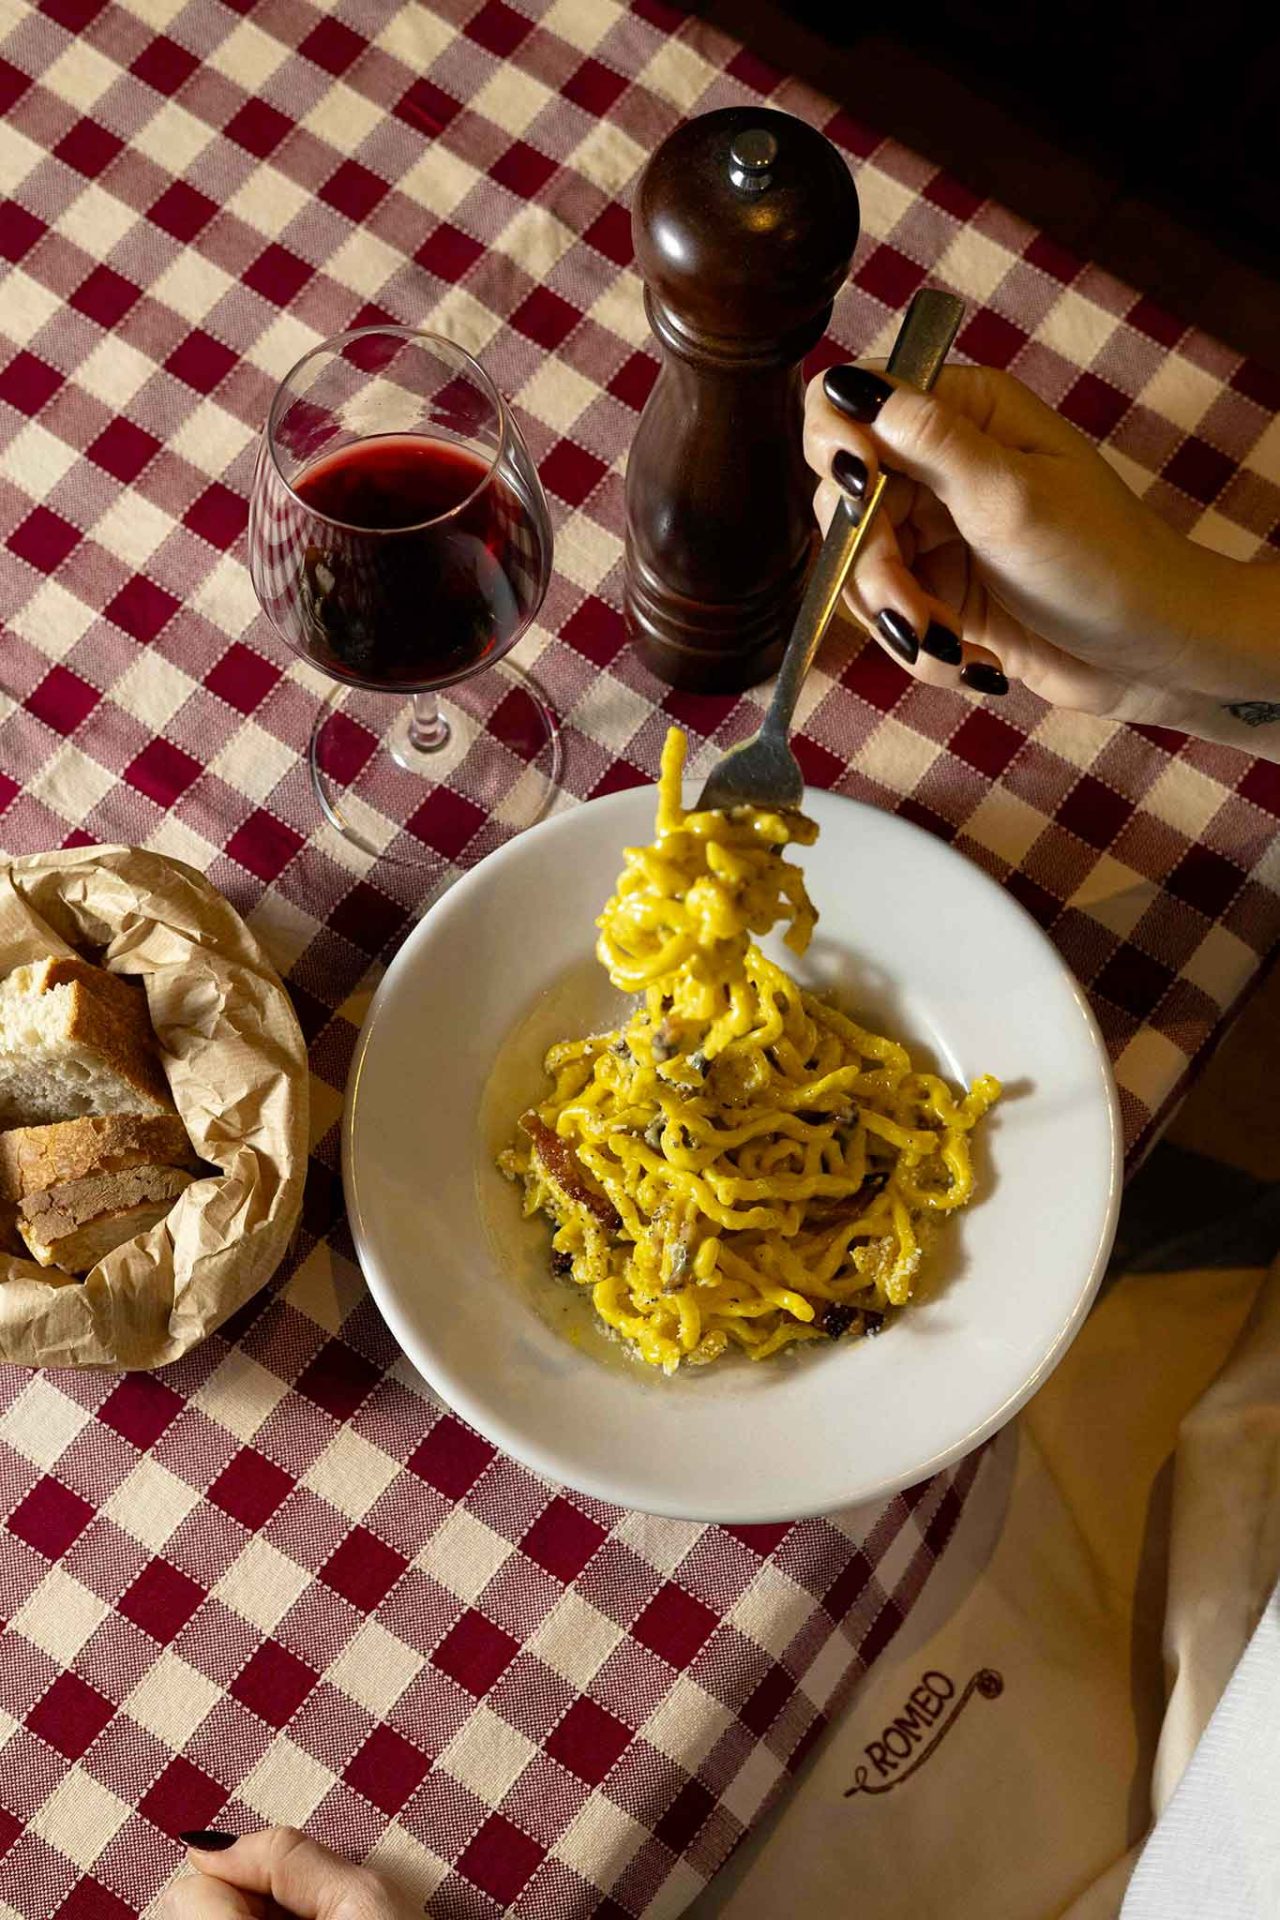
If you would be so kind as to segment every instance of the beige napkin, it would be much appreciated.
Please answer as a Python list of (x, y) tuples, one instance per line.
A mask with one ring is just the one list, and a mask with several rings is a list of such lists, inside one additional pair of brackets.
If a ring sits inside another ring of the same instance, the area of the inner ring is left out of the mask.
[[(1184, 1423), (1178, 1451), (1166, 1651), (1173, 1683), (1154, 1772), (1153, 1795), (1160, 1817), (1134, 1872), (1123, 1906), (1124, 1920), (1269, 1920), (1280, 1911), (1280, 1587), (1272, 1587), (1280, 1559), (1280, 1285), (1274, 1278), (1262, 1292), (1253, 1323), (1221, 1376)], [(1237, 1666), (1235, 1656), (1252, 1632)]]
[(1280, 1575), (1280, 1503), (1274, 1498), (1280, 1437), (1280, 1266), (1267, 1277), (1256, 1270), (1133, 1276), (1114, 1286), (1047, 1387), (989, 1451), (954, 1542), (917, 1612), (851, 1699), (794, 1792), (692, 1910), (700, 1919), (757, 1920), (857, 1912), (860, 1920), (1057, 1920), (1114, 1920), (1154, 1814), (1167, 1804)]

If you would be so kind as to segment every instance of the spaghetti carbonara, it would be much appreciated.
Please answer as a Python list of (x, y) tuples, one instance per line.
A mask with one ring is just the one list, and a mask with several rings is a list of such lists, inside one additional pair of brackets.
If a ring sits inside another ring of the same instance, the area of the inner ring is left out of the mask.
[(986, 1075), (960, 1096), (935, 1074), (915, 1071), (904, 1046), (866, 1030), (764, 957), (755, 940), (781, 923), (790, 949), (802, 954), (817, 920), (800, 869), (784, 857), (788, 845), (813, 843), (817, 826), (800, 814), (756, 810), (685, 812), (680, 799), (686, 739), (673, 728), (663, 751), (654, 844), (626, 850), (623, 875), (599, 919), (598, 955), (617, 988), (640, 996), (632, 1016), (616, 1032), (560, 1043), (545, 1058), (551, 1094), (521, 1119), (517, 1141), (499, 1157), (502, 1170), (525, 1185), (525, 1214), (545, 1213), (553, 1223), (552, 1270), (589, 1291), (596, 1315), (644, 1361), (667, 1372), (712, 1361), (733, 1347), (759, 1361), (796, 1342), (875, 1332), (911, 1295), (928, 1224), (973, 1196), (970, 1132), (1001, 1091)]

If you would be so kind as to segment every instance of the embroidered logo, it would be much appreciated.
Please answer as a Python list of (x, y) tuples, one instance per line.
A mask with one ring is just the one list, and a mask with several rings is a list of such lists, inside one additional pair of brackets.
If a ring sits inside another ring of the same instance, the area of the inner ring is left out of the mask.
[[(858, 1765), (853, 1784), (844, 1791), (845, 1799), (860, 1793), (882, 1794), (899, 1785), (919, 1769), (948, 1734), (974, 1693), (987, 1700), (997, 1699), (1005, 1689), (1002, 1676), (992, 1668), (979, 1669), (958, 1695), (950, 1677), (936, 1670), (927, 1671), (909, 1697), (906, 1707), (884, 1730), (880, 1738), (864, 1748), (870, 1766)], [(873, 1766), (878, 1779), (870, 1777)]]

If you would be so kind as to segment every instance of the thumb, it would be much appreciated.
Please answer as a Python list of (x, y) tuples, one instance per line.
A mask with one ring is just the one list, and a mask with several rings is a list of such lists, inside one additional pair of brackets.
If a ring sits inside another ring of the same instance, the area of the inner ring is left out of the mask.
[(276, 1826), (239, 1837), (232, 1846), (214, 1851), (191, 1846), (192, 1861), (204, 1875), (224, 1881), (246, 1893), (268, 1896), (281, 1909), (300, 1920), (325, 1920), (341, 1911), (344, 1920), (395, 1920), (396, 1910), (379, 1875), (345, 1860), (292, 1828)]

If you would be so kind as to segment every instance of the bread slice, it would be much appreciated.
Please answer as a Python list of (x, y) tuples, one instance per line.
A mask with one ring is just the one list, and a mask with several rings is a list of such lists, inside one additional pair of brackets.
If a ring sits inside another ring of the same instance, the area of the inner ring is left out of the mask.
[(0, 1134), (0, 1201), (13, 1201), (64, 1183), (141, 1166), (196, 1167), (198, 1161), (179, 1116), (124, 1113), (88, 1116), (39, 1126), (19, 1127)]
[(50, 1122), (84, 1115), (126, 1112), (150, 1114), (173, 1113), (173, 1105), (158, 1060), (145, 997), (140, 987), (77, 958), (51, 958), (14, 969), (0, 984), (0, 1124)]
[(76, 954), (47, 956), (11, 969), (0, 981), (0, 1007), (21, 997), (47, 991), (53, 987), (87, 979), (102, 994), (126, 1011), (146, 1001), (140, 983), (127, 976), (118, 975)]
[(67, 1273), (85, 1273), (109, 1252), (163, 1220), (194, 1176), (187, 1170), (168, 1167), (144, 1166), (65, 1183), (27, 1196), (19, 1204), (19, 1231), (32, 1256), (42, 1265), (56, 1267)]

